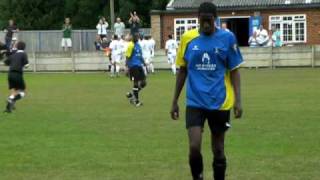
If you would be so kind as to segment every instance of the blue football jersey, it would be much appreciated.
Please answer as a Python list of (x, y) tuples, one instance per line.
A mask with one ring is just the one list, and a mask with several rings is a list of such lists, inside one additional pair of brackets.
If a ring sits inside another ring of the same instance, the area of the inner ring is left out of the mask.
[(185, 34), (182, 38), (178, 53), (177, 61), (177, 65), (186, 67), (188, 72), (187, 81), (187, 106), (213, 110), (228, 110), (232, 108), (234, 104), (234, 93), (230, 78), (230, 71), (231, 71), (239, 67), (243, 61), (242, 56), (237, 45), (236, 39), (233, 33), (218, 29), (211, 36), (207, 36), (198, 32), (198, 30), (193, 30)]

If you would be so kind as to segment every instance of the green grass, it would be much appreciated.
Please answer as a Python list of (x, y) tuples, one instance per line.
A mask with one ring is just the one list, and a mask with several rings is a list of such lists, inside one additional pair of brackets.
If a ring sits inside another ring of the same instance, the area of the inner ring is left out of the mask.
[[(169, 111), (173, 89), (174, 79), (168, 72), (162, 72), (148, 79), (148, 87), (142, 92), (141, 97), (145, 106), (138, 108), (130, 106), (124, 96), (130, 85), (128, 78), (113, 79), (107, 78), (105, 74), (100, 73), (92, 74), (27, 74), (28, 96), (17, 104), (17, 111), (9, 115), (0, 113), (0, 180), (7, 180), (101, 180), (186, 180), (191, 179), (187, 159), (187, 140), (184, 117), (175, 122), (170, 120)], [(244, 113), (243, 120), (233, 120), (233, 128), (229, 131), (226, 144), (226, 149), (228, 157), (228, 180), (316, 180), (320, 178), (320, 128), (320, 82), (319, 69), (280, 69), (274, 70), (264, 69), (262, 70), (242, 70)], [(207, 128), (204, 135), (203, 150), (205, 161), (205, 179), (211, 179), (211, 165), (212, 156), (210, 150), (209, 132)], [(4, 105), (7, 93), (6, 74), (0, 74), (0, 96)], [(183, 97), (180, 102), (182, 114), (184, 114)]]

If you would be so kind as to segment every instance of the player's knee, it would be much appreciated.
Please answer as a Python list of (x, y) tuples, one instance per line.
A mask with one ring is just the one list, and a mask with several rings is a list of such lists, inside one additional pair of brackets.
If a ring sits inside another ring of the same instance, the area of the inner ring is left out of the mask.
[(201, 149), (199, 144), (197, 143), (193, 143), (195, 144), (190, 144), (189, 149), (190, 152), (189, 152), (191, 156), (197, 156), (201, 154)]
[(140, 83), (140, 87), (141, 89), (145, 87), (146, 87), (147, 84), (146, 81), (141, 81)]
[(225, 157), (224, 148), (218, 148), (220, 147), (214, 149), (214, 157), (218, 159), (225, 159)]

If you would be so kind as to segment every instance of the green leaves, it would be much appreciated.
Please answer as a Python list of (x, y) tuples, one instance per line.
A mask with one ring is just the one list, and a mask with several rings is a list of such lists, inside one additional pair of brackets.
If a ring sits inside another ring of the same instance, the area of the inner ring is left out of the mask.
[[(94, 29), (98, 20), (99, 16), (106, 16), (108, 21), (110, 24), (110, 13), (109, 0), (56, 0), (52, 1), (42, 0), (0, 0), (0, 28), (3, 29), (8, 25), (8, 20), (12, 18), (16, 21), (19, 28), (23, 30), (41, 30), (60, 29), (60, 28), (64, 21), (64, 17), (70, 17), (73, 25), (73, 29)], [(149, 13), (151, 9), (164, 9), (168, 1), (169, 0), (160, 0), (156, 1), (144, 0), (115, 0), (115, 13), (116, 17), (121, 17), (126, 24), (132, 11), (137, 11), (138, 14), (142, 21), (142, 27), (150, 27), (150, 17)]]

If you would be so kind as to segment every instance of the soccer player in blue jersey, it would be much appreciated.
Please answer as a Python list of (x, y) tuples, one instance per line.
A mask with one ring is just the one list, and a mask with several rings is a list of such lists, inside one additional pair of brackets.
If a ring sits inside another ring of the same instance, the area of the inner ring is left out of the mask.
[(142, 104), (139, 99), (139, 93), (146, 85), (146, 78), (143, 67), (144, 67), (145, 63), (142, 54), (142, 49), (139, 43), (139, 37), (140, 37), (139, 33), (135, 33), (133, 36), (133, 40), (128, 45), (128, 47), (126, 53), (126, 66), (128, 67), (130, 80), (133, 82), (133, 87), (132, 92), (128, 92), (126, 96), (130, 101), (131, 103), (137, 107), (141, 106)]
[(194, 180), (203, 180), (203, 163), (201, 151), (202, 133), (205, 122), (207, 119), (211, 133), (212, 151), (214, 155), (213, 164), (214, 180), (224, 180), (227, 164), (224, 150), (225, 134), (230, 126), (230, 112), (233, 107), (235, 118), (240, 118), (242, 115), (242, 110), (240, 90), (240, 73), (238, 69), (243, 61), (242, 56), (238, 48), (235, 36), (230, 32), (215, 27), (214, 21), (217, 16), (216, 7), (213, 3), (205, 2), (199, 6), (198, 12), (200, 23), (200, 29), (191, 30), (185, 33), (181, 39), (178, 51), (176, 63), (180, 67), (176, 82), (176, 86), (171, 109), (171, 117), (176, 121), (179, 117), (179, 111), (178, 100), (186, 80), (187, 81), (186, 96), (186, 127), (188, 131), (189, 143), (189, 162), (192, 175)]

